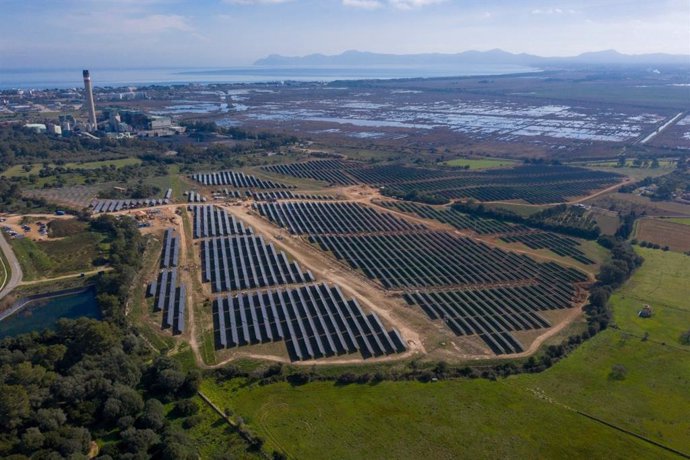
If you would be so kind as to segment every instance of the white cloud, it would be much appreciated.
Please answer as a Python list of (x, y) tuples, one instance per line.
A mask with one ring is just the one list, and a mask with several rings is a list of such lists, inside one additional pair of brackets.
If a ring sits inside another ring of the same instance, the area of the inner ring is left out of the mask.
[(342, 0), (342, 4), (347, 7), (372, 10), (381, 8), (387, 6), (402, 10), (410, 10), (444, 2), (447, 0)]
[(347, 7), (357, 8), (362, 9), (369, 9), (369, 10), (381, 8), (383, 5), (380, 1), (376, 0), (342, 0), (342, 4)]
[(559, 15), (574, 14), (577, 12), (573, 9), (553, 8), (539, 8), (531, 10), (531, 14), (536, 15)]
[(412, 9), (427, 6), (444, 2), (446, 0), (388, 0), (388, 3), (392, 6), (399, 9)]
[(286, 3), (292, 0), (223, 0), (223, 4), (224, 3), (239, 5), (248, 5), (269, 4), (277, 4)]

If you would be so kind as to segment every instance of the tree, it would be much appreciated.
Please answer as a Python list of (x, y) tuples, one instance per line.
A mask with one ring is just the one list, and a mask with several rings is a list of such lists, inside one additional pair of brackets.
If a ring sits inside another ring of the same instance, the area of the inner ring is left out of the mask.
[(681, 335), (679, 340), (682, 345), (690, 345), (690, 330), (684, 331)]
[(609, 375), (609, 378), (613, 380), (623, 380), (626, 378), (627, 374), (627, 369), (621, 364), (615, 364), (614, 366), (613, 364), (611, 371)]
[(21, 424), (24, 419), (28, 417), (30, 413), (29, 396), (25, 388), (20, 385), (0, 385), (0, 425), (8, 429), (12, 429)]

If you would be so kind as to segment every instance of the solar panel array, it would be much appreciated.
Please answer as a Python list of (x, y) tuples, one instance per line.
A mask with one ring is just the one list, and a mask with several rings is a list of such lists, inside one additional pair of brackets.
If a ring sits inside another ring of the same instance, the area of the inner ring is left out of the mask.
[(193, 214), (193, 232), (194, 238), (203, 238), (224, 236), (237, 235), (248, 235), (253, 233), (253, 230), (221, 208), (213, 205), (195, 205), (197, 206), (189, 206)]
[(335, 197), (330, 195), (299, 194), (288, 190), (284, 191), (258, 192), (247, 192), (248, 196), (257, 201), (274, 201), (283, 199), (284, 200), (321, 200), (326, 201), (335, 199)]
[(207, 201), (207, 199), (198, 192), (194, 191), (189, 191), (184, 193), (186, 194), (188, 199), (188, 203), (202, 203)]
[(563, 257), (569, 257), (586, 265), (595, 264), (580, 248), (581, 244), (578, 240), (554, 233), (532, 228), (521, 224), (512, 224), (492, 219), (475, 216), (457, 211), (451, 208), (436, 208), (427, 205), (403, 201), (383, 201), (379, 203), (384, 207), (418, 215), (424, 218), (436, 220), (453, 226), (461, 230), (471, 230), (481, 235), (492, 234), (501, 235), (500, 239), (509, 243), (522, 243), (533, 249), (547, 249)]
[(286, 175), (316, 179), (339, 185), (353, 185), (359, 183), (386, 188), (401, 196), (413, 192), (439, 196), (450, 200), (465, 198), (472, 198), (482, 201), (523, 200), (534, 204), (561, 202), (566, 201), (568, 197), (582, 196), (621, 180), (621, 176), (613, 173), (561, 165), (526, 165), (512, 168), (483, 171), (469, 171), (446, 168), (420, 168), (395, 164), (372, 166), (367, 164), (337, 160), (319, 160), (284, 165), (264, 166), (265, 170)]
[(150, 285), (147, 294), (154, 297), (154, 311), (158, 312), (162, 311), (162, 327), (165, 329), (172, 329), (173, 334), (179, 334), (185, 331), (186, 291), (185, 286), (178, 283), (178, 271), (176, 267), (171, 269), (164, 269), (159, 272), (157, 281)]
[[(218, 348), (231, 348), (268, 342), (285, 341), (291, 360), (306, 360), (358, 352), (365, 358), (406, 351), (404, 343), (397, 331), (386, 332), (376, 315), (366, 316), (356, 302), (345, 300), (338, 288), (312, 284), (316, 280), (310, 271), (301, 269), (296, 261), (290, 262), (285, 252), (277, 250), (272, 243), (266, 243), (262, 236), (254, 236), (251, 228), (245, 226), (226, 211), (216, 206), (192, 206), (195, 238), (203, 238), (200, 243), (202, 282), (210, 282), (213, 293), (230, 292), (227, 296), (217, 297), (214, 303), (214, 328)], [(289, 286), (279, 290), (260, 291), (271, 286)]]
[[(526, 255), (508, 251), (448, 232), (434, 231), (420, 225), (413, 225), (388, 213), (378, 212), (359, 203), (347, 203), (341, 208), (339, 203), (260, 203), (255, 206), (263, 216), (297, 234), (307, 234), (310, 241), (371, 279), (376, 280), (385, 288), (403, 291), (409, 303), (419, 305), (431, 319), (443, 319), (457, 335), (475, 335), (482, 339), (495, 354), (521, 353), (522, 347), (512, 332), (551, 326), (535, 311), (570, 308), (579, 294), (577, 284), (588, 281), (587, 276), (580, 271), (553, 263), (540, 263)], [(489, 220), (478, 225), (492, 224)]]
[(216, 238), (203, 240), (201, 248), (202, 270), (202, 277), (205, 282), (211, 282), (213, 292), (231, 291), (261, 288), (275, 285), (305, 283), (314, 281), (313, 275), (309, 272), (303, 272), (296, 262), (289, 262), (285, 253), (281, 251), (276, 251), (272, 244), (266, 244), (261, 236), (232, 236), (234, 237)]
[(161, 262), (161, 268), (166, 268), (177, 267), (179, 263), (180, 244), (179, 239), (175, 234), (175, 228), (170, 228), (165, 230)]
[(232, 348), (244, 345), (285, 341), (291, 360), (296, 361), (330, 357), (359, 351), (364, 359), (406, 351), (401, 335), (396, 330), (386, 331), (375, 313), (366, 315), (355, 300), (347, 300), (337, 286), (331, 287), (326, 284), (321, 284), (281, 290), (268, 290), (231, 297), (219, 297), (214, 303), (214, 320), (217, 345), (222, 348)]
[(495, 354), (518, 353), (522, 351), (522, 347), (509, 332), (544, 328), (552, 326), (538, 311), (570, 308), (573, 294), (570, 287), (562, 282), (554, 285), (537, 284), (511, 287), (435, 292), (419, 292), (404, 294), (408, 304), (418, 304), (431, 319), (441, 319), (458, 335), (478, 335)]
[(241, 188), (274, 189), (289, 188), (293, 187), (268, 180), (259, 179), (257, 177), (239, 172), (229, 170), (211, 173), (198, 173), (191, 175), (192, 179), (206, 186), (225, 185)]
[(517, 242), (522, 243), (533, 249), (547, 249), (561, 256), (572, 258), (586, 265), (590, 265), (596, 263), (588, 257), (580, 248), (580, 242), (574, 239), (549, 232), (539, 231), (533, 231), (514, 235), (506, 235), (500, 238), (504, 241), (511, 243)]
[(300, 178), (304, 178), (323, 181), (339, 185), (353, 185), (358, 184), (356, 180), (346, 174), (345, 170), (354, 166), (359, 166), (359, 163), (350, 162), (339, 160), (315, 160), (302, 163), (264, 166), (261, 169), (274, 173)]
[(367, 232), (389, 232), (419, 229), (422, 227), (411, 224), (388, 213), (383, 214), (376, 211), (359, 203), (345, 202), (322, 203), (318, 202), (289, 202), (285, 203), (258, 203), (254, 205), (261, 215), (281, 226), (288, 228), (292, 234), (337, 234)]
[(98, 200), (94, 200), (91, 204), (92, 210), (94, 213), (115, 212), (123, 210), (140, 208), (145, 207), (158, 206), (170, 203), (169, 199), (130, 199), (120, 200), (100, 199)]

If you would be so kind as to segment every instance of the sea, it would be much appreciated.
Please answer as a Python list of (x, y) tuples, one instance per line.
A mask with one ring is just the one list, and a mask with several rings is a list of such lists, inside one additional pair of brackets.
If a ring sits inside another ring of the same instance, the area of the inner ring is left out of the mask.
[[(304, 68), (300, 67), (261, 67), (257, 66), (222, 68), (89, 68), (95, 87), (114, 87), (181, 84), (197, 83), (201, 84), (218, 83), (251, 83), (297, 81), (318, 81), (327, 82), (339, 80), (422, 78), (515, 74), (536, 72), (540, 69), (513, 65), (465, 65), (461, 66), (435, 67), (333, 67)], [(75, 68), (53, 69), (7, 69), (0, 67), (0, 90), (17, 89), (59, 89), (83, 87), (82, 69)]]

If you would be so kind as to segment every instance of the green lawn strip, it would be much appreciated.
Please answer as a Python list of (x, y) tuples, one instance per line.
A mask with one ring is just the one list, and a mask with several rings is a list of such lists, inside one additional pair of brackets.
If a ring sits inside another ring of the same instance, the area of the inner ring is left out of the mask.
[(604, 458), (626, 458), (624, 453), (653, 458), (672, 458), (659, 449), (597, 423), (562, 407), (539, 399), (518, 385), (483, 380), (428, 383), (410, 382), (385, 382), (375, 385), (351, 385), (340, 387), (331, 382), (321, 382), (294, 387), (286, 383), (235, 389), (231, 385), (219, 386), (208, 381), (204, 383), (203, 390), (211, 399), (222, 407), (230, 405), (256, 433), (265, 438), (267, 451), (275, 450), (282, 451), (295, 458), (404, 458)]
[[(76, 162), (65, 163), (64, 165), (49, 164), (49, 167), (54, 168), (59, 166), (68, 169), (97, 169), (103, 167), (110, 167), (121, 168), (125, 166), (142, 164), (141, 160), (137, 158), (122, 158), (124, 159), (106, 160), (80, 163)], [(38, 175), (41, 170), (45, 166), (42, 164), (32, 164), (30, 170), (26, 171), (24, 168), (25, 165), (15, 165), (5, 171), (0, 175), (7, 177), (27, 177), (30, 175)]]
[[(690, 284), (690, 258), (682, 254), (635, 247), (636, 251), (645, 258), (644, 264), (633, 276), (625, 288), (614, 294), (612, 298), (615, 314), (615, 322), (621, 330), (641, 336), (646, 332), (651, 340), (677, 345), (681, 333), (690, 329)], [(638, 313), (646, 303), (652, 307), (653, 313), (652, 318), (639, 318)]]
[(515, 166), (517, 162), (513, 160), (503, 159), (495, 159), (491, 158), (475, 159), (458, 158), (453, 160), (447, 161), (444, 165), (455, 167), (469, 167), (470, 170), (482, 169), (505, 168), (509, 168)]
[(668, 219), (664, 219), (675, 223), (686, 225), (690, 225), (690, 218), (670, 218)]

